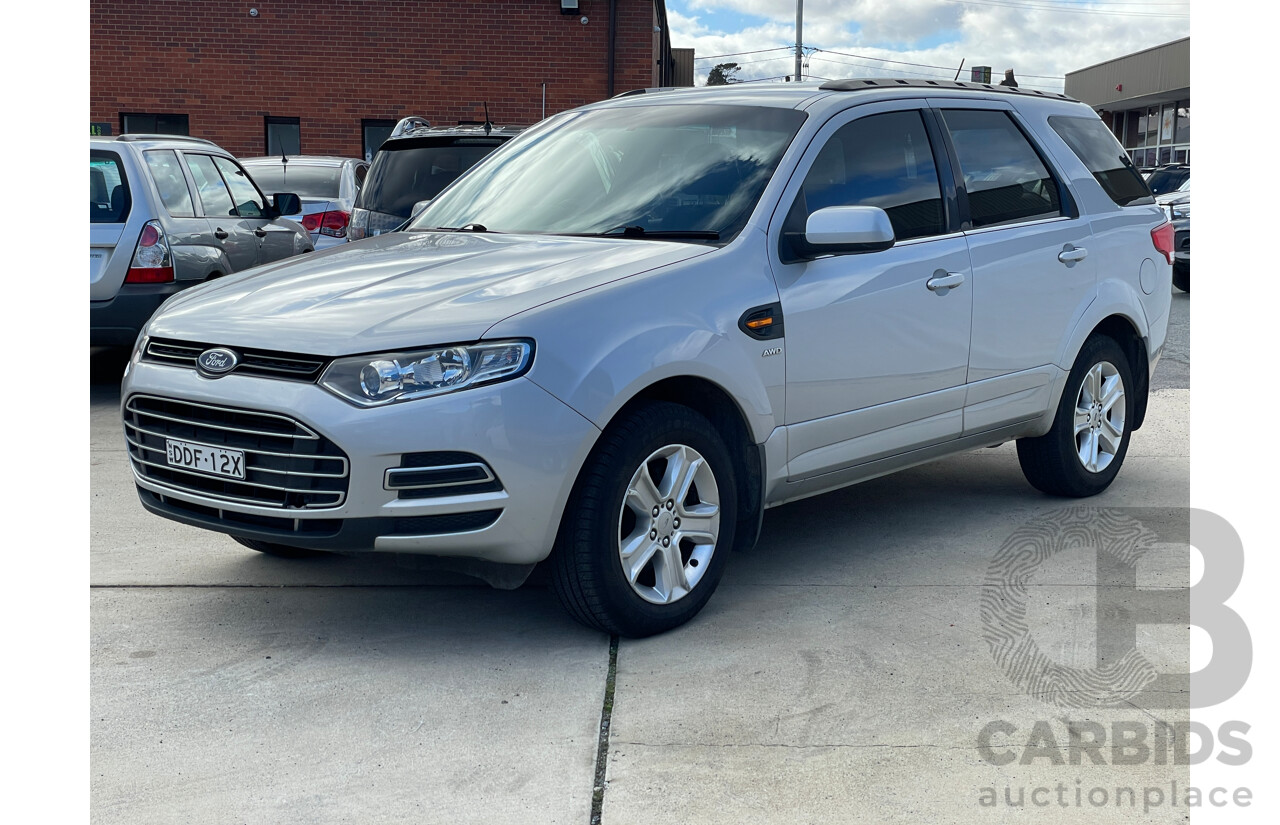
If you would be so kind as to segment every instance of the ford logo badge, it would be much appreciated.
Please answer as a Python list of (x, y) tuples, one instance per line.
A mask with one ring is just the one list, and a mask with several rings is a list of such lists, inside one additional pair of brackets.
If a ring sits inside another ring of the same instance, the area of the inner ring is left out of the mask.
[(230, 349), (224, 348), (214, 348), (202, 352), (198, 357), (196, 363), (199, 372), (210, 377), (217, 377), (225, 374), (236, 368), (240, 361), (239, 355)]

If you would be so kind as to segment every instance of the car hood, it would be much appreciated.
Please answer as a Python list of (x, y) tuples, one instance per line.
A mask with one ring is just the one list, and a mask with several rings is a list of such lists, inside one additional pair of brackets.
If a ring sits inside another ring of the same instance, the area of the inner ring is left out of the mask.
[(292, 258), (213, 281), (174, 296), (151, 320), (150, 336), (321, 355), (342, 355), (477, 340), (495, 323), (536, 306), (613, 281), (711, 252), (713, 247), (694, 244), (626, 239), (462, 233), (395, 233)]

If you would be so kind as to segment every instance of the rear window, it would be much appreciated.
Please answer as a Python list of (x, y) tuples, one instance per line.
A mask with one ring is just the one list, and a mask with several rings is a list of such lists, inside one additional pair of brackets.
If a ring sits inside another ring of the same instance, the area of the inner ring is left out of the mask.
[(176, 154), (173, 150), (152, 150), (143, 153), (164, 206), (172, 217), (193, 217), (195, 213), (192, 199), (185, 176), (179, 164)]
[(113, 152), (90, 150), (90, 223), (119, 223), (125, 221), (130, 211), (131, 199), (128, 184), (119, 155)]
[(1050, 124), (1092, 174), (1110, 198), (1119, 205), (1124, 206), (1151, 196), (1152, 192), (1110, 130), (1097, 118), (1055, 116), (1048, 119)]
[(435, 138), (401, 139), (386, 142), (375, 156), (357, 205), (361, 208), (408, 218), (415, 203), (433, 198), (452, 182), (504, 142), (501, 138), (464, 137), (460, 138)]
[(1159, 195), (1178, 190), (1181, 186), (1189, 180), (1190, 174), (1189, 168), (1165, 168), (1154, 171), (1148, 178), (1146, 182), (1153, 195)]
[(297, 194), (300, 198), (333, 200), (339, 198), (342, 166), (305, 165), (294, 160), (286, 164), (277, 162), (245, 164), (245, 169), (264, 192), (270, 194), (287, 192)]

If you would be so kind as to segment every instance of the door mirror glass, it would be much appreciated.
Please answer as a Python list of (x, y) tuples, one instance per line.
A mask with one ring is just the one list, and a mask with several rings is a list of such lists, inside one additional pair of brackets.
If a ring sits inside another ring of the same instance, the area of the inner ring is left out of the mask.
[(273, 204), (275, 212), (279, 215), (285, 216), (299, 214), (302, 210), (302, 205), (299, 195), (292, 193), (275, 193), (273, 196)]

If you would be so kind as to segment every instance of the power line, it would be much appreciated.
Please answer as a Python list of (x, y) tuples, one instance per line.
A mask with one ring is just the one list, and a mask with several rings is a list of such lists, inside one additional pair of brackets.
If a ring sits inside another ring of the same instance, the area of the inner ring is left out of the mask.
[(787, 46), (735, 53), (731, 53), (701, 57), (696, 57), (695, 60), (706, 60), (745, 55), (755, 54), (781, 50), (791, 50), (795, 47)]
[[(954, 70), (944, 67), (938, 67), (947, 69), (947, 73), (943, 75), (897, 69), (892, 71), (915, 76), (945, 80), (951, 80), (954, 75)], [(835, 60), (831, 58), (817, 57), (816, 59), (827, 62), (850, 66), (877, 69), (882, 67), (864, 63), (852, 63), (845, 61)], [(1052, 91), (1060, 91), (1059, 87), (1020, 82), (1020, 85)]]
[[(909, 63), (905, 60), (893, 60), (886, 58), (875, 58), (871, 55), (856, 55), (846, 51), (834, 51), (830, 49), (818, 49), (817, 51), (823, 51), (830, 55), (839, 55), (843, 58), (855, 58), (859, 60), (877, 60), (881, 63), (893, 63), (903, 65), (907, 67), (918, 67), (924, 69), (938, 69), (955, 74), (955, 67), (944, 67), (927, 63)], [(1023, 74), (1023, 77), (1033, 77), (1040, 78), (1044, 81), (1065, 81), (1066, 78), (1058, 74)]]

